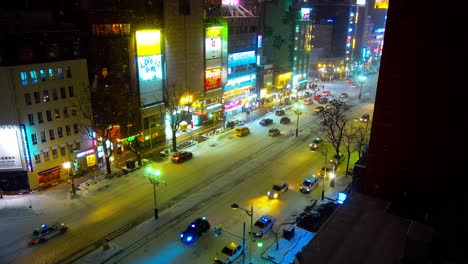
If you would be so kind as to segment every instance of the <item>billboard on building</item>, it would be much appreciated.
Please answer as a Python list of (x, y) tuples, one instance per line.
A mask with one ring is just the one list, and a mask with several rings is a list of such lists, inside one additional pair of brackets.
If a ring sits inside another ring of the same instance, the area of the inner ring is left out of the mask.
[(21, 151), (21, 146), (22, 142), (18, 126), (8, 125), (2, 125), (0, 128), (0, 171), (7, 170), (21, 170), (25, 169), (23, 165)]
[(379, 9), (388, 9), (389, 1), (390, 0), (375, 0), (374, 7), (374, 8)]
[(223, 72), (222, 62), (223, 52), (223, 26), (213, 26), (205, 28), (205, 90), (211, 90), (223, 87), (222, 86)]
[(142, 30), (136, 31), (137, 62), (140, 91), (140, 97), (142, 106), (149, 106), (163, 101), (163, 63), (161, 43), (161, 31), (152, 29), (153, 30)]

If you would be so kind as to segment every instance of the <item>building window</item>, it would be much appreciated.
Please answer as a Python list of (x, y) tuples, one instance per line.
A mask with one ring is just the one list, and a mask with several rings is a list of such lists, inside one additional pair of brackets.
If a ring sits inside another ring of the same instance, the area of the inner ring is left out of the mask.
[(55, 140), (55, 133), (54, 129), (49, 129), (49, 136), (50, 140)]
[(75, 134), (79, 133), (78, 124), (76, 123), (74, 124), (73, 125), (74, 132)]
[(68, 146), (68, 152), (71, 153), (73, 152), (73, 144), (69, 145)]
[(63, 110), (63, 114), (65, 118), (68, 118), (69, 117), (68, 108), (69, 107), (64, 107)]
[(67, 155), (66, 154), (65, 147), (60, 147), (61, 156), (63, 157)]
[(71, 109), (72, 116), (76, 116), (77, 114), (77, 110), (75, 105), (73, 105), (72, 104)]
[(30, 71), (31, 82), (33, 83), (33, 84), (38, 82), (37, 75), (36, 71), (34, 70), (32, 71)]
[(57, 88), (53, 88), (53, 99), (54, 101), (58, 100), (58, 93)]
[(40, 69), (39, 71), (40, 73), (41, 79), (44, 83), (46, 80), (46, 74), (44, 69)]
[(20, 76), (22, 85), (27, 85), (28, 83), (28, 77), (26, 72), (20, 72)]
[(60, 119), (60, 109), (57, 108), (55, 109), (54, 110), (55, 119)]
[(29, 125), (32, 125), (30, 126), (34, 125), (34, 115), (32, 114), (28, 114), (28, 117)]
[(63, 131), (62, 127), (58, 127), (57, 129), (58, 135), (59, 138), (63, 138)]
[(46, 110), (46, 115), (47, 121), (50, 121), (48, 122), (52, 121), (52, 114), (50, 110)]
[(41, 162), (41, 158), (40, 154), (36, 154), (35, 157), (35, 162), (36, 164), (40, 164)]
[(57, 75), (59, 79), (63, 79), (64, 77), (63, 73), (63, 69), (61, 68), (57, 68)]
[(25, 98), (25, 102), (26, 106), (30, 105), (32, 104), (31, 99), (31, 97), (29, 93), (26, 93), (24, 94)]
[(34, 92), (35, 103), (38, 104), (41, 102), (40, 93), (38, 92)]
[(42, 124), (43, 122), (44, 124), (43, 116), (42, 112), (37, 112), (38, 123)]
[(49, 102), (50, 100), (48, 90), (44, 90), (43, 93), (43, 101), (45, 102)]
[(77, 142), (75, 145), (75, 150), (81, 150), (81, 146), (80, 142)]
[(58, 158), (58, 153), (57, 149), (52, 149), (53, 158), (56, 159)]
[(37, 143), (37, 137), (35, 133), (33, 133), (32, 135), (31, 133), (31, 138), (33, 145), (36, 145)]
[(61, 87), (60, 90), (61, 94), (61, 98), (64, 99), (66, 98), (66, 92), (65, 87)]
[(54, 74), (54, 70), (51, 68), (49, 68), (48, 71), (48, 75), (49, 79), (54, 80), (55, 78)]
[(66, 70), (66, 74), (67, 78), (72, 78), (72, 71), (70, 66), (67, 66)]
[(42, 143), (46, 142), (46, 135), (45, 131), (41, 131), (41, 141)]
[(49, 152), (43, 152), (44, 158), (45, 161), (49, 161), (50, 159)]
[(69, 94), (70, 97), (74, 97), (74, 90), (73, 86), (68, 86)]
[(69, 136), (71, 135), (71, 129), (70, 125), (66, 125), (66, 135)]

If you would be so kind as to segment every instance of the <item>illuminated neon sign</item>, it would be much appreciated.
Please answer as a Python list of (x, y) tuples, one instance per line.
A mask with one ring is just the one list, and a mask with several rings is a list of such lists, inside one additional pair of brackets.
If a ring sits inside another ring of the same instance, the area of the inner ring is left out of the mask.
[(212, 89), (217, 88), (221, 86), (221, 70), (220, 68), (217, 68), (213, 69), (209, 69), (205, 71), (205, 85), (206, 89)]
[(245, 52), (233, 53), (228, 55), (228, 61), (234, 61), (239, 60), (252, 58), (254, 62), (256, 60), (255, 51), (247, 51)]
[(141, 30), (136, 32), (137, 55), (138, 56), (144, 56), (148, 55), (161, 54), (161, 34), (160, 30)]
[(87, 150), (76, 154), (77, 159), (78, 158), (89, 155), (90, 154), (95, 153), (95, 149), (93, 148), (94, 149)]
[(33, 170), (29, 147), (28, 140), (26, 134), (25, 124), (21, 124), (20, 127), (21, 134), (22, 140), (23, 149), (26, 161), (27, 169), (30, 172), (34, 171)]

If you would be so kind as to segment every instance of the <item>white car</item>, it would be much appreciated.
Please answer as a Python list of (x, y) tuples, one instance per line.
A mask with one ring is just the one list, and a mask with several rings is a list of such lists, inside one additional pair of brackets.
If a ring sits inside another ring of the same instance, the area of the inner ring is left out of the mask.
[(275, 219), (271, 216), (265, 215), (261, 217), (260, 217), (255, 223), (253, 227), (253, 236), (257, 237), (261, 237), (267, 232), (271, 229), (275, 221)]
[(233, 263), (235, 259), (237, 259), (240, 255), (244, 253), (244, 249), (242, 245), (237, 245), (233, 242), (230, 243), (230, 244), (226, 246), (222, 249), (221, 254), (217, 254), (217, 257), (214, 259), (215, 263), (219, 263), (228, 264)]

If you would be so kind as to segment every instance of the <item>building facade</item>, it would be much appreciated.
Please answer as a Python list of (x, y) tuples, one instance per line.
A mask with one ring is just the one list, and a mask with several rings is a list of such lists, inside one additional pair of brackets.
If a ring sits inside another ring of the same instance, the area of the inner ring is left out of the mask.
[[(0, 188), (5, 191), (15, 193), (48, 187), (58, 181), (68, 179), (70, 174), (75, 174), (82, 170), (96, 166), (97, 162), (96, 150), (92, 134), (86, 133), (86, 129), (91, 123), (90, 114), (90, 100), (86, 60), (80, 59), (45, 63), (4, 67), (0, 68), (0, 80), (6, 93), (1, 99), (0, 123), (2, 127), (3, 139), (1, 145)], [(65, 162), (73, 162), (75, 166), (71, 171), (62, 167)]]

